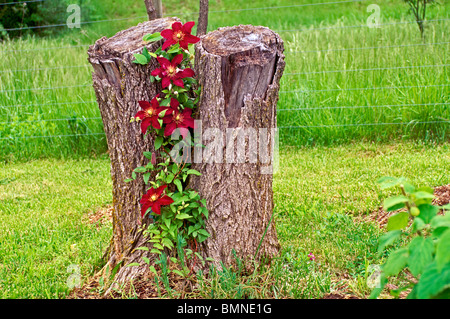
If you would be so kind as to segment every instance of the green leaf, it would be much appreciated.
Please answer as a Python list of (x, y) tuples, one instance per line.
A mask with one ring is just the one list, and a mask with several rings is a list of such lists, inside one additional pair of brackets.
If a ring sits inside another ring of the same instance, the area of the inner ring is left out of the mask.
[(170, 239), (166, 238), (163, 238), (162, 240), (162, 244), (167, 247), (171, 249), (175, 246), (174, 245), (173, 243)]
[(126, 183), (130, 182), (134, 180), (135, 179), (131, 178), (129, 179), (125, 179), (124, 182)]
[(433, 218), (434, 217), (436, 216), (439, 210), (439, 208), (440, 207), (429, 204), (421, 204), (423, 205), (419, 205), (418, 207), (420, 211), (420, 218), (427, 224), (429, 224)]
[(166, 218), (165, 217), (164, 222), (168, 229), (170, 228), (171, 220), (168, 218)]
[(435, 257), (438, 271), (440, 271), (443, 269), (444, 265), (450, 262), (450, 229), (448, 229), (443, 233), (442, 233), (438, 241), (436, 249), (436, 255)]
[(430, 194), (434, 194), (434, 189), (430, 187), (426, 186), (418, 188), (418, 191), (426, 192)]
[(176, 218), (181, 220), (184, 219), (192, 218), (192, 216), (188, 214), (184, 213), (181, 213), (177, 215)]
[(135, 60), (131, 61), (134, 63), (144, 65), (148, 64), (149, 60), (148, 62), (147, 56), (146, 58), (143, 54), (136, 53), (134, 54)]
[(152, 157), (152, 152), (143, 152), (143, 154), (147, 159), (151, 159)]
[(399, 238), (402, 233), (402, 231), (400, 230), (393, 230), (395, 231), (390, 231), (383, 235), (379, 238), (378, 249), (378, 254), (381, 254), (384, 250), (387, 247), (392, 244)]
[(181, 193), (183, 189), (182, 186), (181, 181), (179, 179), (175, 179), (173, 182), (177, 187), (178, 191)]
[(189, 169), (187, 172), (187, 174), (191, 174), (199, 176), (203, 175), (201, 173), (194, 169)]
[(161, 251), (157, 249), (153, 248), (153, 250), (152, 248), (150, 252), (152, 253), (161, 254)]
[(150, 271), (156, 275), (157, 275), (157, 272), (154, 266), (152, 264), (149, 268)]
[(147, 171), (146, 167), (142, 166), (136, 168), (135, 167), (134, 172), (141, 173), (145, 173)]
[(149, 258), (148, 258), (144, 256), (142, 256), (142, 258), (147, 265), (151, 264), (150, 263), (150, 262)]
[(435, 197), (434, 195), (424, 191), (419, 191), (412, 193), (411, 196), (413, 200), (416, 204), (417, 205), (428, 203), (431, 203), (431, 200)]
[(179, 43), (177, 43), (171, 47), (167, 52), (167, 53), (171, 53), (169, 54), (176, 52), (178, 52), (180, 47), (179, 48)]
[(418, 231), (422, 230), (426, 225), (423, 220), (419, 217), (415, 217), (413, 222), (412, 227), (413, 231), (417, 232)]
[(131, 263), (126, 266), (127, 267), (140, 266), (140, 264), (136, 262), (135, 263)]
[(438, 215), (433, 218), (430, 223), (431, 227), (434, 229), (441, 227), (450, 228), (450, 214), (446, 213), (448, 214), (442, 215)]
[(397, 230), (405, 228), (408, 224), (409, 218), (409, 214), (406, 212), (401, 212), (392, 216), (388, 219), (387, 228), (388, 231)]
[(429, 299), (434, 297), (438, 295), (446, 289), (450, 288), (450, 263), (446, 264), (443, 269), (439, 271), (436, 263), (431, 263), (425, 270), (421, 276), (419, 281), (417, 284), (417, 299)]
[(162, 136), (158, 136), (155, 140), (154, 146), (156, 151), (157, 150), (162, 146), (162, 145), (164, 138)]
[(386, 277), (393, 276), (397, 275), (406, 265), (408, 261), (408, 255), (409, 257), (408, 249), (406, 248), (401, 248), (391, 253), (389, 257), (383, 267), (383, 270)]
[(184, 277), (186, 276), (183, 274), (183, 273), (176, 269), (173, 269), (172, 272), (179, 275), (179, 276)]
[(409, 200), (408, 198), (402, 195), (401, 195), (393, 197), (389, 198), (388, 198), (384, 200), (384, 204), (383, 206), (384, 210), (388, 212), (396, 210), (405, 206), (405, 202), (406, 204)]
[(406, 193), (409, 194), (413, 193), (415, 191), (415, 187), (412, 185), (406, 182), (402, 182), (401, 184), (402, 184)]
[(146, 42), (153, 42), (158, 41), (163, 39), (163, 38), (160, 33), (161, 32), (157, 32), (152, 34), (147, 34), (143, 37), (143, 41)]
[(433, 261), (433, 257), (434, 247), (433, 242), (431, 238), (415, 237), (408, 246), (410, 257), (408, 261), (408, 265), (409, 269), (413, 275), (417, 277), (418, 275), (422, 273), (425, 268)]
[(149, 251), (149, 248), (147, 247), (139, 247), (134, 250), (138, 250)]
[(211, 235), (204, 229), (200, 229), (199, 228), (198, 233), (204, 236), (208, 237)]
[(151, 173), (147, 172), (149, 173), (145, 173), (143, 176), (143, 179), (145, 184), (148, 184), (149, 179), (151, 175)]

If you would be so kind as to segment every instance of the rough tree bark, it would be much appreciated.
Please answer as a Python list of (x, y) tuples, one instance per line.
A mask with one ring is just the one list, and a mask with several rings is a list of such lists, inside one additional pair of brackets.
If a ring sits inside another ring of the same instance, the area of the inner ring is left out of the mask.
[[(241, 26), (221, 28), (204, 36), (196, 46), (196, 71), (202, 90), (199, 109), (203, 137), (202, 142), (206, 147), (203, 151), (203, 160), (194, 159), (193, 168), (203, 173), (201, 177), (191, 177), (190, 187), (199, 191), (201, 197), (205, 198), (210, 213), (206, 228), (211, 235), (203, 244), (202, 249), (203, 255), (214, 258), (218, 267), (221, 260), (226, 266), (235, 263), (232, 253), (232, 249), (236, 250), (236, 255), (243, 260), (270, 258), (277, 254), (279, 248), (274, 221), (270, 222), (273, 212), (272, 174), (264, 171), (266, 163), (261, 159), (262, 149), (273, 143), (274, 133), (271, 129), (276, 127), (276, 105), (278, 100), (279, 84), (285, 65), (282, 40), (277, 34), (265, 27)], [(250, 131), (254, 129), (258, 137), (257, 147), (251, 146), (255, 138), (242, 140), (233, 147), (234, 139), (240, 134), (238, 129)], [(247, 150), (243, 163), (236, 163), (241, 150)], [(252, 154), (256, 149), (259, 153), (257, 158)], [(269, 156), (273, 155), (273, 149), (268, 148)], [(267, 135), (258, 129), (267, 129)]]
[(197, 36), (200, 37), (206, 34), (207, 30), (208, 20), (209, 4), (209, 0), (200, 0), (199, 9), (199, 15), (197, 27)]
[(150, 21), (155, 19), (162, 18), (162, 1), (160, 0), (144, 0), (146, 8), (147, 13)]
[[(155, 58), (146, 66), (133, 63), (135, 53), (141, 53), (144, 46), (152, 53), (162, 45), (161, 41), (145, 45), (142, 41), (144, 34), (159, 32), (170, 27), (172, 23), (179, 20), (174, 18), (165, 18), (141, 23), (136, 26), (118, 33), (110, 38), (103, 37), (88, 49), (89, 61), (94, 69), (93, 76), (93, 85), (104, 125), (111, 162), (111, 174), (113, 185), (113, 234), (108, 259), (108, 264), (112, 270), (120, 262), (122, 266), (132, 262), (140, 262), (143, 251), (134, 249), (146, 244), (141, 232), (139, 223), (141, 219), (139, 202), (145, 190), (145, 184), (141, 178), (125, 184), (124, 180), (130, 178), (134, 169), (139, 166), (147, 165), (148, 159), (142, 156), (144, 151), (155, 151), (152, 137), (148, 136), (144, 139), (139, 123), (130, 123), (130, 120), (140, 108), (138, 104), (139, 99), (150, 101), (161, 89), (160, 85), (150, 82), (150, 73), (158, 66)], [(122, 267), (116, 275), (116, 281), (121, 282), (138, 274), (145, 270), (140, 267)], [(142, 223), (148, 224), (149, 220), (145, 218)]]

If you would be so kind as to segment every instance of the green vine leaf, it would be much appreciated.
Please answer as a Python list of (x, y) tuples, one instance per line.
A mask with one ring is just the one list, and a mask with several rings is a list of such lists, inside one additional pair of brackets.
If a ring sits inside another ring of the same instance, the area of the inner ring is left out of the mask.
[(179, 179), (175, 179), (173, 182), (177, 187), (178, 191), (181, 193), (183, 190), (183, 188), (180, 180)]
[[(157, 33), (149, 34), (148, 34), (143, 37), (143, 41), (146, 42), (155, 42), (163, 39), (163, 38), (160, 33), (161, 32), (155, 32)], [(156, 58), (156, 55), (155, 56)]]
[(438, 271), (441, 271), (445, 265), (446, 264), (450, 262), (450, 229), (448, 229), (440, 236), (436, 249), (436, 262)]
[(409, 251), (410, 257), (408, 261), (408, 266), (412, 274), (417, 277), (418, 275), (422, 273), (425, 268), (433, 261), (434, 245), (431, 238), (415, 237), (409, 245)]

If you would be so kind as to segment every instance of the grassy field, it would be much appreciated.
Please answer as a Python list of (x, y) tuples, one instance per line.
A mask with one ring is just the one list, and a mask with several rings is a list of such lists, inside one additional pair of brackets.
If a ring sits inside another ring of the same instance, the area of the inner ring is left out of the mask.
[[(353, 145), (309, 148), (283, 148), (280, 155), (280, 163), (283, 169), (274, 176), (275, 221), (282, 252), (266, 275), (270, 277), (266, 284), (260, 282), (258, 288), (246, 292), (253, 297), (321, 298), (325, 293), (339, 291), (367, 297), (370, 291), (365, 283), (367, 266), (383, 262), (376, 255), (377, 237), (384, 231), (368, 216), (380, 206), (382, 199), (392, 193), (379, 190), (375, 182), (381, 176), (404, 176), (419, 186), (450, 184), (448, 169), (450, 162), (450, 145), (428, 146), (415, 143), (398, 143), (390, 145), (378, 145), (370, 143), (358, 143)], [(98, 159), (72, 160), (45, 159), (21, 163), (0, 164), (0, 298), (63, 298), (69, 291), (67, 280), (72, 274), (71, 265), (76, 265), (84, 282), (102, 266), (102, 253), (109, 241), (112, 232), (110, 222), (91, 224), (89, 218), (112, 202), (108, 157), (104, 156)], [(198, 293), (206, 297), (238, 298), (237, 288), (241, 282), (234, 277), (227, 289), (210, 284)], [(316, 257), (315, 263), (309, 263), (306, 255), (312, 252)]]
[[(441, 142), (449, 139), (449, 65), (448, 52), (449, 2), (429, 8), (426, 34), (423, 40), (405, 4), (400, 1), (362, 1), (323, 5), (321, 0), (295, 1), (254, 1), (250, 4), (242, 1), (219, 0), (211, 1), (209, 30), (213, 30), (220, 26), (243, 24), (265, 25), (280, 33), (285, 42), (287, 66), (283, 77), (278, 110), (278, 125), (281, 129), (281, 142), (286, 145), (335, 145), (355, 140), (384, 141), (415, 138)], [(98, 1), (88, 2), (91, 20), (113, 19), (115, 21), (83, 24), (81, 29), (68, 30), (57, 36), (45, 38), (29, 37), (1, 43), (0, 58), (3, 62), (0, 68), (0, 158), (8, 160), (47, 157), (67, 158), (102, 154), (106, 149), (101, 120), (91, 83), (91, 68), (87, 61), (87, 46), (102, 36), (110, 36), (145, 19), (145, 9), (142, 1)], [(183, 21), (195, 19), (199, 1), (182, 1), (164, 0), (165, 15), (178, 15)], [(373, 3), (380, 5), (380, 28), (369, 28), (366, 21), (370, 14), (366, 7)]]

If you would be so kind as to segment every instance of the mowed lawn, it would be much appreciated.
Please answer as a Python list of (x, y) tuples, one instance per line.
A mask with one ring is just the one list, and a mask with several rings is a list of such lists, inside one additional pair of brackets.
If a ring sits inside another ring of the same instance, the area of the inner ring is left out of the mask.
[[(381, 176), (404, 176), (419, 186), (433, 186), (449, 184), (450, 144), (430, 145), (415, 143), (377, 144), (357, 143), (345, 146), (305, 148), (282, 148), (280, 155), (280, 169), (274, 176), (275, 221), (282, 248), (280, 259), (275, 265), (275, 289), (278, 297), (305, 298), (320, 298), (326, 293), (342, 290), (363, 297), (371, 293), (365, 282), (367, 266), (383, 262), (375, 255), (377, 238), (383, 230), (366, 216), (378, 208), (384, 198), (389, 195), (388, 191), (380, 191), (375, 182)], [(111, 235), (111, 223), (104, 221), (91, 223), (89, 217), (112, 202), (112, 184), (109, 173), (109, 160), (106, 155), (95, 159), (65, 160), (48, 159), (0, 165), (0, 298), (64, 298), (70, 291), (68, 284), (69, 277), (78, 271), (84, 282), (103, 266), (102, 253), (107, 246)], [(317, 257), (312, 269), (305, 256), (311, 252)]]

